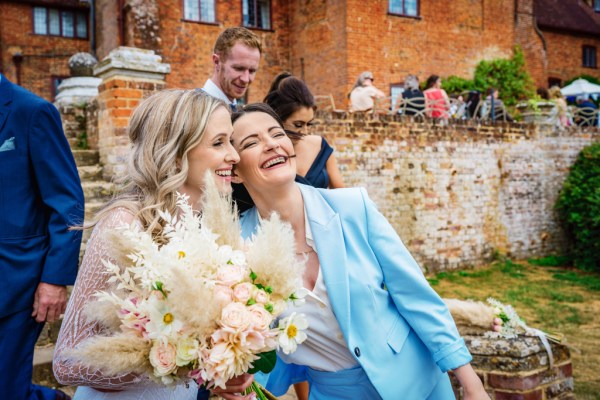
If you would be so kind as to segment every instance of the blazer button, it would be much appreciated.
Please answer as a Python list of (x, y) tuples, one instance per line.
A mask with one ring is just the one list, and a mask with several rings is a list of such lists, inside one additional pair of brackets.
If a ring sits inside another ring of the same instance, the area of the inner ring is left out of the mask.
[(354, 352), (357, 357), (360, 357), (361, 355), (361, 353), (359, 347), (355, 347)]

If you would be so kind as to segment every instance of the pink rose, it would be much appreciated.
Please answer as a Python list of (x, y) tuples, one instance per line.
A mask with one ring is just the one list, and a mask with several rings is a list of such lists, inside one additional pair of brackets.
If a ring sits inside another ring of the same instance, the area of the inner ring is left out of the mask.
[(262, 304), (256, 304), (249, 307), (248, 308), (251, 318), (251, 323), (255, 330), (259, 331), (263, 331), (268, 329), (274, 317), (266, 310)]
[(221, 324), (226, 327), (228, 327), (236, 331), (243, 331), (247, 329), (252, 323), (251, 316), (244, 304), (236, 302), (228, 304), (222, 311), (221, 318)]
[(175, 372), (177, 368), (176, 363), (176, 347), (169, 343), (164, 343), (161, 341), (156, 341), (150, 351), (149, 360), (154, 369), (155, 375), (159, 377), (169, 375)]
[(235, 300), (245, 304), (251, 298), (253, 287), (252, 283), (244, 282), (245, 283), (240, 283), (234, 286), (233, 291), (233, 297)]
[(214, 294), (216, 302), (222, 307), (223, 307), (232, 302), (233, 298), (232, 297), (233, 293), (230, 287), (226, 286), (218, 285), (216, 285), (213, 290), (214, 290)]
[(220, 267), (217, 273), (217, 281), (221, 284), (227, 286), (231, 286), (237, 283), (241, 282), (244, 276), (245, 269), (235, 265), (227, 265)]
[(255, 291), (254, 297), (255, 301), (260, 304), (265, 304), (269, 301), (269, 297), (267, 293), (264, 291), (260, 289), (259, 289)]

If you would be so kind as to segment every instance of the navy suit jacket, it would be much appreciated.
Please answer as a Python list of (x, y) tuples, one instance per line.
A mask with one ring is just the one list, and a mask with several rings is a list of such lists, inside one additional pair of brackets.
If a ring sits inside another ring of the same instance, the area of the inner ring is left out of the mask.
[(58, 111), (51, 103), (10, 82), (0, 73), (0, 281), (4, 287), (0, 292), (0, 318), (32, 307), (35, 290), (40, 282), (61, 285), (72, 285), (76, 278), (81, 237), (81, 231), (69, 231), (69, 227), (83, 223), (84, 209), (83, 193), (73, 155), (63, 131)]

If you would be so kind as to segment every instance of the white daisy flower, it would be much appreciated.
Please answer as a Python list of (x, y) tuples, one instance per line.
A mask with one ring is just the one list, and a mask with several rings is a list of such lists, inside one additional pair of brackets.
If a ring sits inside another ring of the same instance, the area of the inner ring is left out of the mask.
[(306, 340), (307, 336), (304, 330), (306, 330), (308, 326), (308, 322), (303, 314), (298, 314), (294, 312), (290, 316), (279, 321), (279, 325), (278, 327), (280, 331), (277, 338), (278, 347), (286, 354), (289, 354), (295, 352), (298, 344), (300, 344)]

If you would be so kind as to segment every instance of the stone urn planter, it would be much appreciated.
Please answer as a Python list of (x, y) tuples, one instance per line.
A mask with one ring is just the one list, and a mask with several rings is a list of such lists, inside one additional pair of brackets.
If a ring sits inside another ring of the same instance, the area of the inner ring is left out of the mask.
[(549, 101), (541, 101), (532, 100), (516, 104), (516, 108), (521, 116), (523, 122), (544, 125), (552, 125), (556, 123), (556, 107), (554, 103)]

